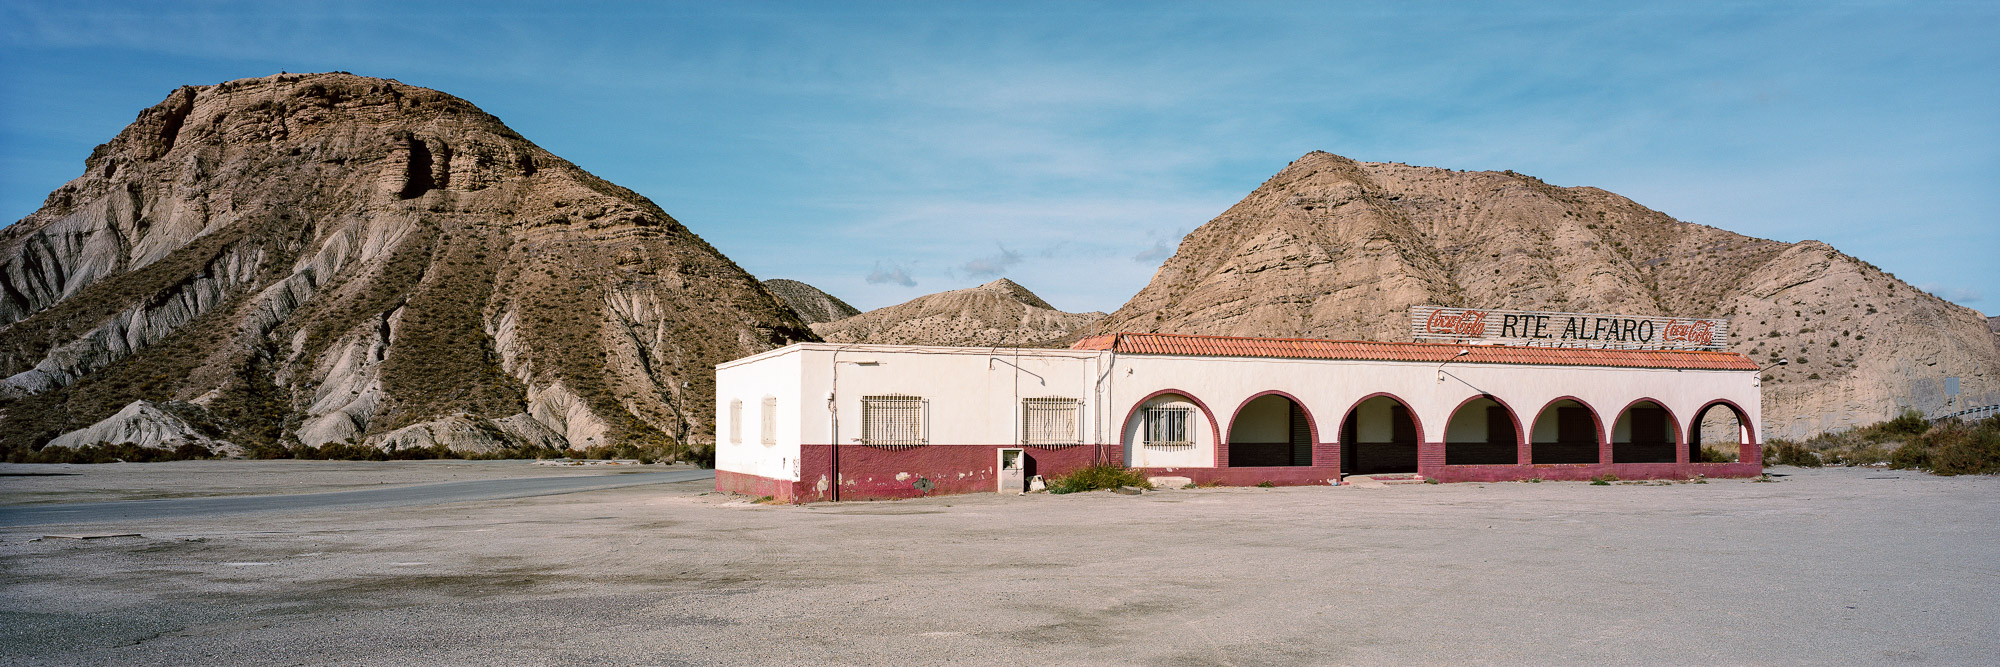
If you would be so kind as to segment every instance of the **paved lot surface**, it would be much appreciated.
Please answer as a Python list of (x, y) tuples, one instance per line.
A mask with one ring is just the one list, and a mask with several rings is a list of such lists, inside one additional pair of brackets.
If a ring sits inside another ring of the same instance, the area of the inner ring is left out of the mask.
[(680, 481), (713, 480), (713, 470), (685, 469), (646, 472), (643, 467), (626, 474), (499, 478), (375, 487), (336, 492), (172, 498), (166, 499), (0, 506), (0, 527), (72, 523), (124, 523), (241, 513), (297, 511), (368, 510), (528, 497)]
[[(265, 513), (0, 529), (0, 664), (118, 664), (1160, 664), (1990, 664), (2000, 645), (2000, 477), (1942, 478), (1884, 470), (1781, 470), (1782, 482), (1595, 486), (1567, 483), (1168, 491), (1144, 495), (964, 496), (897, 502), (771, 508), (709, 493), (710, 481), (637, 486), (562, 495), (363, 511)], [(78, 541), (35, 537), (70, 531), (142, 533), (142, 537)]]
[(136, 464), (55, 465), (0, 463), (0, 506), (247, 495), (318, 493), (402, 485), (532, 477), (584, 477), (691, 468), (687, 466), (637, 465), (530, 465), (520, 461), (472, 461), (450, 460), (373, 462), (357, 461), (267, 460), (211, 460)]

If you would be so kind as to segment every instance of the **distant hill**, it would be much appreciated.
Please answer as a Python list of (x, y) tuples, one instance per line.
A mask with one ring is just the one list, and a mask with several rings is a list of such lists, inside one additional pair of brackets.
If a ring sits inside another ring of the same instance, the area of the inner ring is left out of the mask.
[(713, 364), (812, 337), (805, 324), (748, 274), (648, 200), (546, 152), (463, 99), (389, 80), (335, 73), (274, 76), (178, 89), (89, 156), (83, 174), (52, 192), (41, 209), (0, 232), (0, 448), (16, 459), (65, 433), (83, 433), (63, 443), (117, 440), (144, 446), (215, 440), (247, 448), (337, 444), (387, 448), (445, 446), (462, 451), (696, 441), (713, 437)]
[(829, 342), (885, 343), (923, 345), (1036, 347), (1059, 344), (1078, 329), (1101, 317), (1102, 313), (1068, 313), (1057, 310), (1026, 288), (1003, 278), (977, 287), (937, 293), (832, 322), (813, 324), (813, 331)]
[(799, 281), (784, 279), (763, 280), (765, 288), (787, 305), (804, 321), (810, 324), (828, 322), (853, 316), (862, 312), (845, 302), (811, 285)]
[(1816, 240), (1785, 244), (1676, 220), (1615, 194), (1591, 187), (1557, 187), (1514, 172), (1475, 172), (1356, 161), (1319, 151), (1299, 158), (1225, 212), (1189, 234), (1143, 290), (1090, 331), (1409, 340), (1407, 308), (1418, 304), (1731, 318), (1731, 349), (1767, 363), (1790, 358), (1791, 365), (1771, 370), (1764, 386), (1765, 435), (1801, 437), (1843, 426), (1876, 422), (1909, 408), (1934, 412), (1944, 408), (1943, 378), (1962, 377), (1962, 402), (2000, 403), (2000, 354), (1990, 320), (1966, 308), (1944, 301)]

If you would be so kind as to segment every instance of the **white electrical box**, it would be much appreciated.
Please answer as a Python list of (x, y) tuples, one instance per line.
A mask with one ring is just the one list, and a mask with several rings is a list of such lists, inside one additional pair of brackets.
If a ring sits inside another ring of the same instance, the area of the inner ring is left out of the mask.
[(1005, 494), (1023, 494), (1026, 490), (1026, 465), (1025, 450), (1021, 448), (998, 448), (997, 476), (998, 484), (997, 492)]

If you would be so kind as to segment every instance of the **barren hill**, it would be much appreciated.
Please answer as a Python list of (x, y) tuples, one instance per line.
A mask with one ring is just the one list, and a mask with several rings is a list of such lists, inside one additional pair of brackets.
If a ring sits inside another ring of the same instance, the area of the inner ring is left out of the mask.
[(1102, 313), (1068, 313), (1059, 311), (1022, 286), (1003, 278), (980, 286), (928, 295), (894, 306), (877, 309), (837, 321), (812, 325), (813, 331), (829, 342), (842, 342), (969, 346), (1045, 346), (1059, 343), (1076, 330), (1100, 318)]
[[(83, 175), (55, 190), (41, 209), (0, 232), (0, 439), (11, 456), (115, 416), (100, 432), (205, 432), (245, 447), (350, 443), (387, 447), (446, 445), (465, 451), (531, 445), (581, 447), (619, 443), (699, 441), (712, 432), (712, 365), (810, 336), (808, 329), (758, 282), (648, 200), (547, 153), (463, 99), (393, 81), (336, 73), (274, 76), (178, 89), (89, 156)], [(168, 406), (189, 424), (130, 424), (161, 412), (148, 405)]]
[(862, 312), (845, 302), (811, 285), (798, 281), (786, 279), (763, 280), (763, 286), (790, 308), (804, 321), (810, 324), (828, 322), (853, 316)]
[(1602, 189), (1556, 186), (1514, 172), (1471, 172), (1356, 161), (1317, 151), (1292, 163), (1230, 209), (1191, 233), (1139, 294), (1090, 330), (1408, 341), (1407, 308), (1421, 304), (1731, 318), (1731, 349), (1765, 362), (1791, 358), (1791, 366), (1773, 370), (1764, 388), (1766, 435), (1798, 437), (1850, 424), (1873, 422), (1910, 407), (1934, 412), (1944, 406), (1943, 378), (1962, 377), (1964, 401), (2000, 402), (2000, 352), (1983, 316), (1941, 300), (1816, 240), (1787, 244), (1682, 222)]

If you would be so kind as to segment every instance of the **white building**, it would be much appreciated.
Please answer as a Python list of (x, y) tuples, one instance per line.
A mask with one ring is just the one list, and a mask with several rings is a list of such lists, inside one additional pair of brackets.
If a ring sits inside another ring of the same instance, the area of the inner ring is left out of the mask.
[[(1414, 473), (1441, 481), (1588, 478), (1609, 473), (1623, 479), (1752, 476), (1762, 473), (1756, 433), (1759, 401), (1758, 366), (1739, 354), (1708, 351), (1618, 350), (1132, 334), (1088, 338), (1070, 349), (966, 348), (802, 343), (717, 366), (717, 489), (796, 502), (996, 490), (999, 449), (1024, 449), (1028, 474), (1056, 475), (1093, 463), (1119, 464), (1160, 474), (1228, 484), (1325, 484), (1349, 473)], [(1716, 406), (1726, 409), (1738, 424), (1735, 451), (1743, 463), (1700, 462), (1699, 423)]]

